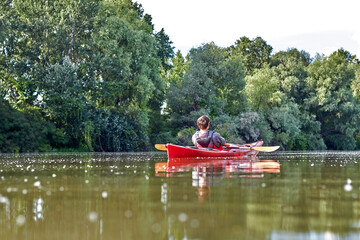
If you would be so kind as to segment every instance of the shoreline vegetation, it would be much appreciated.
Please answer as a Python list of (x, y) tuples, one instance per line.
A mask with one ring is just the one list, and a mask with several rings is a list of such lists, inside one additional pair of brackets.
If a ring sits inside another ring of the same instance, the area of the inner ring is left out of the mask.
[(320, 54), (312, 57), (306, 51), (293, 48), (274, 53), (272, 48), (261, 36), (251, 39), (242, 35), (230, 47), (220, 47), (211, 42), (192, 49), (185, 57), (179, 52), (175, 53), (173, 44), (163, 28), (159, 33), (154, 30), (151, 15), (145, 14), (142, 5), (130, 0), (118, 1), (92, 0), (57, 1), (24, 0), (20, 1), (3, 0), (0, 4), (0, 153), (10, 152), (114, 152), (151, 151), (156, 143), (173, 143), (181, 145), (191, 145), (191, 136), (196, 130), (196, 120), (200, 115), (207, 114), (212, 118), (211, 126), (229, 142), (241, 144), (262, 139), (265, 145), (280, 145), (283, 150), (360, 150), (360, 63), (357, 57), (344, 49), (340, 49), (327, 56)]

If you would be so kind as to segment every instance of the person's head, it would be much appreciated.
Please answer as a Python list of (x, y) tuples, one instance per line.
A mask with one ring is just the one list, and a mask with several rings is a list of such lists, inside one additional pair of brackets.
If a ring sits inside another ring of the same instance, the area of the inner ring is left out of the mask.
[(208, 116), (204, 115), (202, 116), (199, 118), (198, 118), (197, 122), (197, 126), (202, 130), (207, 130), (209, 128), (210, 118)]

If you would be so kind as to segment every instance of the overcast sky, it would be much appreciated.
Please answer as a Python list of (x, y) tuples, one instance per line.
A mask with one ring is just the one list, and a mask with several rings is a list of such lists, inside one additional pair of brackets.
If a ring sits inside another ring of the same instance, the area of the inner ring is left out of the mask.
[(307, 51), (313, 58), (316, 53), (328, 55), (341, 47), (360, 58), (360, 0), (252, 0), (243, 1), (239, 0), (136, 0), (143, 5), (144, 11), (152, 16), (156, 32), (163, 28), (170, 38), (176, 50), (180, 50), (185, 56), (192, 47), (197, 47), (204, 43), (213, 42), (219, 46), (226, 47), (233, 45), (240, 37), (246, 36), (252, 39), (258, 36), (262, 37), (267, 43), (273, 47), (273, 53), (293, 47)]

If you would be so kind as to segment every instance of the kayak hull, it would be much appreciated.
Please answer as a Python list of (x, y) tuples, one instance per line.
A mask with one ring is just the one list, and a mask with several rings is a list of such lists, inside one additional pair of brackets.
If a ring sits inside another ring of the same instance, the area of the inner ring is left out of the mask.
[(169, 159), (172, 158), (224, 158), (231, 157), (229, 158), (248, 156), (256, 156), (258, 152), (251, 147), (258, 146), (262, 146), (262, 141), (258, 142), (254, 143), (249, 146), (240, 146), (232, 144), (229, 144), (228, 147), (223, 150), (212, 149), (206, 148), (198, 148), (190, 146), (180, 146), (172, 144), (166, 144)]

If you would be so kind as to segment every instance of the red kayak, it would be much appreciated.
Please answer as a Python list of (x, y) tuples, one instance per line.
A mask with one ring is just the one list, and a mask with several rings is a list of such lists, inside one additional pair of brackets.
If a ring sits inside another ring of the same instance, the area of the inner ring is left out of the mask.
[(242, 146), (233, 144), (229, 144), (222, 150), (213, 149), (205, 148), (199, 148), (191, 146), (182, 146), (171, 144), (166, 145), (168, 153), (168, 158), (221, 158), (232, 157), (255, 156), (259, 153), (251, 147), (259, 147), (263, 144), (262, 140), (248, 145)]

